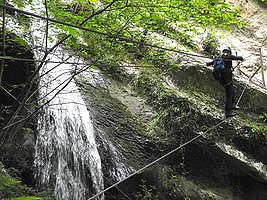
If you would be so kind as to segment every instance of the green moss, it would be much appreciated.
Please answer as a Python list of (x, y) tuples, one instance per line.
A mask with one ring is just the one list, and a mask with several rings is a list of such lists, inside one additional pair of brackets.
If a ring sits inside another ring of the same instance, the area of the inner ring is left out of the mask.
[(241, 117), (242, 122), (248, 127), (251, 133), (258, 134), (262, 134), (267, 135), (267, 126), (265, 120), (264, 122), (265, 118), (262, 118), (262, 115), (259, 115), (258, 118), (251, 118), (242, 113), (239, 113), (239, 114)]
[(4, 172), (1, 172), (0, 177), (0, 191), (1, 191), (7, 188), (12, 187), (13, 187), (20, 184), (20, 181), (17, 180), (8, 175), (3, 173)]
[(263, 120), (264, 123), (267, 123), (267, 113), (263, 113), (262, 116), (261, 114), (259, 118), (262, 120)]
[(10, 200), (44, 200), (44, 198), (32, 196), (25, 196), (21, 197), (13, 198)]
[(24, 184), (17, 178), (15, 178), (9, 175), (4, 168), (3, 164), (0, 161), (0, 199), (23, 200), (40, 200), (44, 198), (33, 196), (36, 195), (36, 194), (33, 189), (29, 187)]
[(267, 126), (263, 124), (254, 122), (249, 122), (248, 125), (249, 128), (250, 126), (252, 133), (260, 134), (261, 133), (266, 134), (267, 132)]
[(159, 199), (157, 194), (156, 193), (157, 190), (155, 186), (152, 186), (146, 182), (146, 181), (142, 179), (141, 181), (143, 182), (138, 186), (140, 187), (140, 191), (136, 193), (135, 198), (136, 196), (136, 200), (157, 200)]
[(147, 97), (147, 99), (152, 106), (160, 110), (163, 110), (167, 108), (171, 105), (175, 103), (177, 100), (175, 97), (175, 92), (171, 89), (167, 88), (164, 84), (163, 79), (160, 74), (151, 71), (147, 71), (141, 73), (134, 83), (134, 88), (136, 92), (142, 95)]
[(0, 198), (3, 199), (10, 199), (10, 198), (19, 196), (24, 195), (30, 195), (34, 193), (32, 189), (21, 183), (21, 181), (10, 176), (9, 175), (2, 172), (0, 176)]
[(188, 99), (180, 96), (175, 90), (170, 88), (165, 84), (164, 80), (161, 75), (158, 71), (150, 69), (142, 72), (138, 77), (134, 83), (133, 87), (137, 93), (143, 96), (147, 99), (147, 103), (155, 109), (158, 113), (151, 121), (147, 126), (147, 132), (148, 136), (153, 137), (159, 137), (164, 144), (170, 144), (180, 139), (178, 138), (184, 134), (182, 133), (190, 133), (196, 129), (199, 125), (197, 124), (201, 117), (196, 111), (188, 100)]

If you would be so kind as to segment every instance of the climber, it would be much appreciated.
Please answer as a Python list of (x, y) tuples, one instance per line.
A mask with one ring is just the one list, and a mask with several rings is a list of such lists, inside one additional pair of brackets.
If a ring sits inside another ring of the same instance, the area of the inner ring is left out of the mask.
[(226, 118), (231, 117), (235, 115), (235, 110), (239, 108), (235, 104), (234, 89), (233, 85), (232, 74), (233, 68), (232, 64), (232, 60), (240, 60), (242, 63), (245, 59), (241, 56), (236, 56), (232, 55), (231, 47), (227, 47), (222, 50), (222, 54), (220, 58), (216, 58), (211, 62), (206, 63), (207, 66), (213, 65), (215, 69), (216, 67), (216, 62), (220, 59), (222, 60), (222, 63), (220, 63), (220, 74), (215, 76), (217, 77), (216, 78), (219, 82), (225, 89), (225, 116)]

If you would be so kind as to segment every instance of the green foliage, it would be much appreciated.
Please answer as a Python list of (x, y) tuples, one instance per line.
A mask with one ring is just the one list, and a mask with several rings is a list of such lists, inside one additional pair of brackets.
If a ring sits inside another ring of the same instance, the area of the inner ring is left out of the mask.
[(249, 129), (251, 133), (258, 134), (266, 134), (267, 132), (267, 124), (266, 126), (267, 120), (267, 116), (265, 112), (263, 115), (259, 116), (259, 119), (258, 120), (247, 118), (244, 119), (244, 123), (248, 125), (247, 126)]
[(26, 47), (24, 48), (28, 47), (28, 44), (27, 43), (24, 39), (17, 37), (19, 38), (15, 38), (14, 41), (16, 42), (21, 46)]
[(208, 35), (203, 42), (203, 46), (204, 52), (205, 53), (209, 55), (217, 56), (219, 51), (217, 47), (218, 47), (218, 39), (212, 34), (208, 34)]
[[(32, 2), (32, 0), (13, 0), (11, 1), (19, 7), (19, 8), (23, 8), (27, 5), (31, 4)], [(1, 5), (3, 1), (4, 0), (1, 0)], [(8, 2), (7, 0), (6, 2)]]
[(251, 122), (251, 123), (247, 125), (251, 128), (252, 133), (258, 134), (262, 133), (266, 134), (267, 132), (267, 126), (265, 125), (260, 124)]
[(135, 195), (136, 199), (137, 200), (157, 200), (159, 199), (157, 195), (156, 194), (156, 188), (153, 186), (149, 185), (146, 181), (142, 180), (142, 183), (140, 185), (140, 190), (142, 190)]
[[(129, 42), (122, 41), (118, 42), (117, 37), (134, 38), (135, 41), (146, 41), (148, 31), (156, 32), (170, 38), (177, 40), (191, 48), (196, 48), (191, 39), (192, 37), (189, 32), (196, 32), (195, 25), (204, 27), (209, 26), (230, 29), (237, 26), (241, 27), (246, 24), (241, 20), (238, 9), (227, 3), (209, 0), (191, 0), (187, 1), (179, 0), (172, 0), (167, 2), (163, 0), (151, 1), (144, 0), (140, 1), (135, 0), (130, 2), (116, 1), (109, 9), (98, 15), (96, 13), (108, 5), (111, 1), (103, 1), (99, 8), (96, 7), (96, 1), (89, 2), (84, 0), (74, 1), (66, 3), (61, 0), (56, 0), (52, 1), (48, 1), (48, 5), (49, 15), (54, 18), (61, 21), (76, 25), (80, 24), (90, 16), (95, 15), (82, 25), (94, 31), (83, 31), (69, 26), (55, 24), (53, 25), (60, 29), (66, 34), (71, 34), (71, 42), (67, 43), (72, 49), (79, 50), (79, 45), (88, 47), (88, 51), (84, 49), (81, 53), (86, 57), (101, 55), (102, 58), (113, 59), (121, 59), (123, 63), (122, 52), (129, 52), (129, 46), (140, 48), (140, 46), (133, 45)], [(107, 37), (110, 34), (116, 37)], [(141, 56), (146, 53), (141, 51)], [(95, 31), (101, 32), (96, 34)]]
[[(5, 169), (2, 163), (0, 161), (0, 199), (20, 200), (51, 200), (54, 198), (47, 197), (50, 195), (37, 195), (33, 189), (23, 184), (19, 178), (15, 178), (8, 173)], [(9, 169), (9, 171), (13, 171), (17, 169)]]
[[(79, 49), (78, 46), (85, 44), (89, 47), (94, 56), (100, 49), (105, 50), (105, 57), (111, 52), (120, 54), (125, 51), (126, 44), (122, 45), (117, 43), (116, 37), (121, 36), (121, 37), (134, 38), (135, 41), (141, 41), (147, 36), (142, 33), (150, 31), (156, 32), (173, 39), (175, 39), (192, 48), (196, 47), (192, 41), (189, 32), (197, 32), (193, 25), (206, 27), (210, 26), (229, 29), (236, 26), (241, 27), (245, 24), (241, 19), (239, 14), (238, 9), (224, 2), (220, 2), (212, 0), (191, 0), (187, 1), (179, 0), (172, 0), (167, 2), (164, 0), (149, 1), (145, 0), (140, 1), (135, 0), (129, 2), (117, 1), (107, 10), (99, 14), (95, 14), (100, 10), (106, 7), (111, 1), (101, 1), (101, 6), (97, 5), (97, 1), (91, 1), (79, 0), (68, 2), (67, 3), (61, 0), (56, 0), (52, 1), (48, 1), (48, 8), (49, 16), (61, 21), (71, 24), (78, 25), (90, 18), (83, 26), (95, 31), (104, 33), (100, 34), (89, 31), (82, 31), (72, 27), (55, 23), (50, 24), (62, 30), (64, 34), (71, 34), (72, 38), (68, 45), (75, 49)], [(33, 0), (24, 1), (18, 0), (14, 0), (13, 3), (20, 7), (28, 4)], [(109, 34), (116, 35), (114, 39), (106, 36)], [(88, 52), (82, 51), (84, 56), (88, 57)]]
[(263, 121), (263, 122), (267, 123), (267, 113), (263, 113), (260, 117), (260, 119), (264, 120)]
[(10, 187), (18, 185), (18, 184), (21, 182), (9, 176), (4, 174), (4, 173), (1, 172), (0, 177), (0, 191), (6, 188), (6, 187)]
[(21, 181), (16, 178), (11, 177), (5, 170), (0, 162), (1, 166), (0, 167), (0, 197), (1, 199), (5, 198), (9, 198), (18, 196), (25, 195), (33, 194), (33, 190), (22, 184)]
[[(234, 25), (238, 25), (238, 23), (241, 27), (244, 23), (239, 24), (240, 22), (240, 16), (236, 7), (234, 9), (228, 4), (223, 2), (217, 3), (213, 1), (207, 0), (188, 0), (190, 1), (174, 0), (167, 2), (163, 0), (158, 0), (156, 1), (143, 1), (132, 3), (132, 5), (141, 9), (141, 11), (136, 17), (138, 22), (143, 24), (144, 28), (153, 29), (153, 30), (162, 29), (162, 27), (175, 25), (176, 22), (187, 22), (187, 24), (196, 23), (206, 26), (206, 25), (210, 25), (217, 26), (223, 28), (230, 28)], [(187, 26), (184, 24), (180, 26), (183, 27)]]
[(44, 198), (31, 196), (25, 196), (21, 197), (13, 198), (10, 200), (44, 200)]

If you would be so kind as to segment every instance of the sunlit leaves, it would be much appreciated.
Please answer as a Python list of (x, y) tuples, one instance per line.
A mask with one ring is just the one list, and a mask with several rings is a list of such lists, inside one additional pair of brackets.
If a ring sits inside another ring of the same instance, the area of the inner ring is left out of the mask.
[[(27, 5), (32, 3), (32, 0), (12, 0), (12, 2), (20, 8), (23, 8)], [(1, 0), (2, 1), (0, 1), (2, 5), (4, 1), (5, 0)], [(6, 3), (8, 2), (7, 0)]]
[[(83, 41), (82, 46), (86, 44), (91, 48), (81, 50), (83, 55), (88, 54), (96, 55), (97, 50), (103, 50), (107, 53), (120, 55), (124, 48), (129, 48), (130, 44), (119, 42), (116, 43), (116, 37), (124, 37), (131, 38), (136, 41), (146, 41), (146, 33), (154, 32), (178, 41), (183, 44), (194, 49), (194, 44), (192, 43), (190, 33), (197, 33), (196, 27), (216, 27), (225, 29), (229, 29), (235, 27), (241, 27), (245, 24), (241, 19), (238, 12), (238, 8), (226, 3), (222, 0), (155, 0), (118, 0), (110, 7), (106, 10), (97, 14), (100, 10), (104, 8), (112, 2), (112, 0), (47, 0), (49, 17), (71, 24), (79, 26), (86, 19), (90, 16), (93, 16), (85, 23), (83, 23), (83, 27), (103, 33), (103, 35), (55, 23), (50, 24), (56, 27), (66, 34), (70, 34), (72, 42), (77, 41), (72, 45), (68, 41), (68, 45), (73, 46), (75, 43), (75, 49), (78, 49), (79, 41)], [(18, 0), (14, 0), (17, 5), (21, 5), (24, 1)], [(110, 34), (114, 36), (109, 38), (106, 36)], [(131, 44), (135, 47), (137, 44)], [(44, 12), (43, 16), (46, 16)]]
[[(97, 15), (84, 25), (89, 28), (107, 33), (114, 33), (124, 26), (132, 27), (132, 25), (152, 31), (168, 32), (173, 30), (174, 25), (178, 26), (182, 24), (176, 22), (186, 22), (191, 27), (195, 25), (210, 26), (222, 28), (231, 28), (235, 26), (242, 27), (244, 24), (240, 18), (238, 11), (233, 9), (233, 7), (229, 4), (224, 3), (224, 1), (206, 0), (190, 0), (186, 1), (182, 0), (172, 0), (168, 1), (162, 0), (157, 0), (153, 1), (143, 0), (135, 1), (137, 0), (122, 1), (118, 0), (109, 10), (99, 15)], [(71, 23), (78, 24), (84, 19), (103, 7), (111, 1), (99, 1), (95, 0), (93, 1), (79, 0), (73, 1), (70, 3), (64, 3), (60, 0), (49, 0), (49, 10), (56, 19)], [(185, 30), (185, 26), (183, 25), (183, 30)], [(192, 31), (192, 27), (191, 30), (189, 28), (188, 31)], [(125, 33), (129, 31), (129, 28)]]

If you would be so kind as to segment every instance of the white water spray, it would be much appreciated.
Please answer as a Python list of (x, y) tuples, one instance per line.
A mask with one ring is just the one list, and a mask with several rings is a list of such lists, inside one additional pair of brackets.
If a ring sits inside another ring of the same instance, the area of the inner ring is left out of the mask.
[[(56, 199), (73, 200), (84, 200), (98, 192), (104, 189), (103, 176), (101, 166), (101, 160), (97, 148), (92, 122), (89, 113), (74, 81), (73, 82), (71, 73), (75, 69), (73, 65), (63, 64), (56, 67), (57, 63), (46, 63), (42, 68), (39, 93), (40, 97), (39, 105), (49, 101), (43, 108), (42, 112), (38, 119), (38, 133), (36, 142), (35, 163), (34, 162), (36, 172), (35, 177), (40, 190), (50, 190), (54, 192)], [(45, 33), (46, 21), (38, 19), (33, 19), (30, 32), (32, 45), (34, 47), (42, 47), (45, 43)], [(60, 62), (70, 56), (58, 47), (45, 59)], [(41, 1), (35, 0), (32, 5), (27, 6), (25, 10), (40, 15), (44, 10), (44, 6)], [(54, 36), (59, 32), (49, 27), (49, 38), (54, 37), (53, 40), (47, 41), (47, 47), (48, 49), (54, 46), (57, 40)], [(38, 60), (42, 59), (44, 52), (35, 50), (35, 58)], [(97, 198), (99, 200), (104, 199), (104, 195)]]
[[(40, 71), (41, 76), (39, 89), (40, 97), (39, 106), (45, 102), (49, 102), (43, 107), (41, 115), (38, 118), (38, 133), (36, 141), (36, 147), (34, 167), (35, 167), (35, 177), (38, 187), (42, 191), (52, 191), (58, 200), (84, 200), (104, 189), (104, 185), (101, 162), (95, 139), (95, 134), (90, 115), (77, 87), (75, 83), (72, 79), (72, 73), (77, 70), (75, 66), (70, 64), (58, 64), (70, 56), (62, 48), (58, 47), (49, 54), (45, 61), (53, 60), (53, 63), (48, 62), (43, 65)], [(44, 55), (44, 51), (52, 48), (57, 40), (56, 36), (60, 31), (50, 27), (48, 27), (49, 37), (54, 39), (45, 41), (45, 37), (46, 21), (33, 18), (31, 27), (27, 36), (24, 31), (20, 31), (19, 25), (15, 19), (9, 20), (9, 28), (13, 30), (20, 35), (26, 38), (34, 50), (36, 60), (42, 60)], [(104, 140), (106, 150), (110, 152), (113, 167), (109, 167), (110, 175), (117, 180), (122, 180), (133, 170), (125, 166), (121, 159), (121, 155), (109, 141)], [(23, 10), (39, 15), (45, 12), (43, 3), (38, 0), (34, 0), (33, 5), (29, 5)], [(103, 86), (104, 80), (92, 71), (85, 74), (90, 84)], [(77, 58), (73, 58), (67, 61), (74, 63), (81, 63), (82, 61)], [(104, 193), (96, 198), (96, 200), (104, 200)], [(44, 49), (45, 42), (47, 45)]]
[[(87, 196), (103, 190), (103, 177), (101, 169), (101, 162), (95, 140), (94, 131), (89, 113), (79, 92), (77, 87), (73, 81), (69, 82), (71, 75), (69, 72), (63, 72), (60, 70), (53, 70), (49, 75), (42, 79), (40, 92), (45, 100), (51, 100), (49, 104), (44, 109), (42, 114), (39, 119), (39, 133), (36, 145), (36, 155), (35, 164), (37, 173), (36, 177), (39, 182), (39, 187), (48, 187), (55, 184), (54, 192), (57, 199), (72, 200), (84, 200)], [(55, 64), (47, 64), (46, 69), (48, 70), (54, 67)], [(63, 64), (61, 69), (67, 70), (70, 66)], [(58, 93), (64, 86), (66, 88)], [(52, 56), (54, 61), (55, 56)]]

